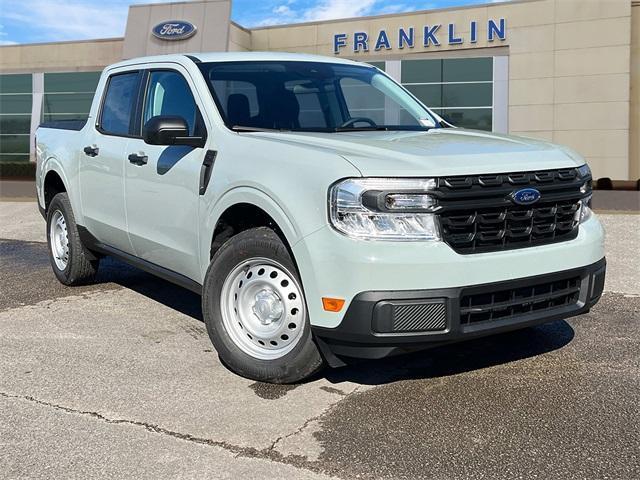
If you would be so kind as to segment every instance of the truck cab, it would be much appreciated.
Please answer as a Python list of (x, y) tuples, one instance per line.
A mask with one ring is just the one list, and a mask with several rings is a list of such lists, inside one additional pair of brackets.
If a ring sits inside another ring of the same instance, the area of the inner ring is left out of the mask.
[(102, 74), (87, 122), (44, 123), (37, 131), (37, 186), (39, 206), (45, 216), (53, 271), (60, 281), (70, 286), (93, 281), (102, 257), (112, 255), (202, 295), (203, 314), (209, 335), (224, 363), (241, 376), (269, 382), (296, 382), (325, 366), (341, 366), (353, 358), (377, 358), (524, 327), (584, 313), (599, 300), (605, 281), (604, 231), (591, 209), (591, 172), (579, 153), (544, 141), (455, 128), (443, 120), (382, 71), (362, 63), (317, 56), (252, 52), (175, 55), (131, 59), (108, 67)]

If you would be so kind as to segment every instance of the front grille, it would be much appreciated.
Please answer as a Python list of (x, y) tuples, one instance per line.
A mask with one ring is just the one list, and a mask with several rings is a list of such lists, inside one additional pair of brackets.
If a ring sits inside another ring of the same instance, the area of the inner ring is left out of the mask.
[(577, 276), (561, 280), (555, 280), (517, 288), (507, 288), (493, 292), (462, 295), (460, 302), (460, 321), (462, 325), (488, 321), (505, 320), (532, 313), (552, 310), (563, 307), (574, 305), (578, 302), (581, 284), (581, 278)]
[[(488, 252), (541, 245), (574, 239), (578, 233), (579, 213), (581, 202), (590, 192), (581, 191), (581, 187), (586, 184), (590, 191), (591, 177), (581, 178), (576, 168), (544, 171), (489, 175), (446, 177), (438, 179), (437, 193), (443, 240), (457, 252), (464, 254)], [(524, 206), (514, 203), (510, 196), (516, 191), (527, 187), (537, 189), (541, 194), (541, 199), (532, 205)]]

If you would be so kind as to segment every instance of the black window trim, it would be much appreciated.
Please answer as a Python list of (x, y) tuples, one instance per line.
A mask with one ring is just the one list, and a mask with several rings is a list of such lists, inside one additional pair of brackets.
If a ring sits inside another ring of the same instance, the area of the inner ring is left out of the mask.
[[(140, 139), (142, 135), (135, 135), (133, 129), (137, 112), (140, 94), (140, 88), (142, 84), (142, 80), (144, 75), (144, 70), (138, 69), (121, 71), (109, 75), (102, 93), (99, 110), (95, 126), (96, 131), (103, 135), (124, 138), (131, 138)], [(131, 74), (135, 72), (138, 76), (137, 81), (138, 82), (137, 87), (136, 97), (133, 103), (133, 110), (129, 120), (128, 134), (122, 134), (105, 131), (102, 127), (102, 118), (106, 97), (112, 78), (121, 75)]]
[(177, 69), (169, 67), (164, 67), (154, 68), (144, 69), (144, 76), (140, 86), (140, 90), (137, 105), (137, 113), (135, 117), (136, 125), (139, 129), (140, 135), (134, 138), (142, 139), (142, 131), (145, 111), (151, 74), (155, 72), (172, 72), (181, 76), (185, 82), (192, 96), (196, 109), (196, 122), (200, 121), (204, 130), (203, 141), (205, 144), (209, 136), (206, 122), (197, 103), (195, 94), (184, 74)]

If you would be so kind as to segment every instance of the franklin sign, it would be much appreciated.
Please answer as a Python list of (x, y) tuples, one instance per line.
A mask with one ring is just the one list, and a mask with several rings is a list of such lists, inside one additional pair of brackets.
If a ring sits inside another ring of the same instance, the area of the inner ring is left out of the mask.
[(152, 30), (152, 34), (156, 37), (162, 40), (182, 40), (193, 36), (196, 32), (196, 27), (191, 23), (184, 21), (166, 21), (155, 26)]
[(409, 27), (389, 32), (385, 29), (380, 30), (378, 34), (370, 36), (368, 32), (354, 32), (351, 37), (345, 33), (338, 33), (333, 36), (333, 49), (335, 54), (340, 54), (343, 48), (350, 48), (354, 53), (362, 52), (398, 49), (421, 47), (424, 49), (441, 46), (442, 44), (455, 45), (467, 43), (472, 44), (477, 43), (480, 35), (485, 33), (487, 42), (502, 41), (506, 40), (506, 20), (502, 18), (498, 20), (489, 19), (486, 25), (481, 25), (476, 21), (470, 21), (468, 33), (465, 37), (457, 32), (456, 24), (452, 23), (446, 25), (440, 24), (426, 25), (421, 28)]

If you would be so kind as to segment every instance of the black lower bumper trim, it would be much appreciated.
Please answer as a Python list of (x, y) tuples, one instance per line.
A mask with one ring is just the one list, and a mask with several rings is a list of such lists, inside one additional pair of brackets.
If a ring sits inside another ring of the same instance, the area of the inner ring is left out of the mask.
[[(341, 324), (335, 328), (311, 327), (330, 364), (341, 364), (334, 356), (376, 359), (399, 353), (427, 348), (517, 329), (566, 318), (586, 313), (599, 300), (604, 287), (606, 260), (602, 259), (596, 263), (575, 269), (542, 275), (480, 285), (432, 290), (388, 291), (373, 291), (358, 293), (351, 303)], [(384, 316), (392, 314), (393, 310), (385, 307), (390, 304), (407, 304), (412, 302), (417, 305), (432, 302), (444, 303), (446, 310), (446, 324), (438, 330), (418, 332), (396, 331), (379, 327), (394, 325), (394, 320)], [(498, 303), (492, 310), (497, 310), (507, 304), (511, 309), (508, 315), (491, 317), (485, 321), (468, 322), (469, 305), (461, 306), (463, 298), (467, 301), (470, 296), (485, 296), (492, 298), (505, 292), (514, 292), (511, 300)], [(563, 304), (557, 304), (558, 293), (552, 293), (555, 285), (566, 287), (567, 281), (576, 282), (575, 296), (563, 298)], [(531, 299), (524, 298), (516, 308), (514, 299), (519, 295), (527, 295), (531, 291)], [(549, 288), (551, 293), (544, 295), (545, 288)]]

